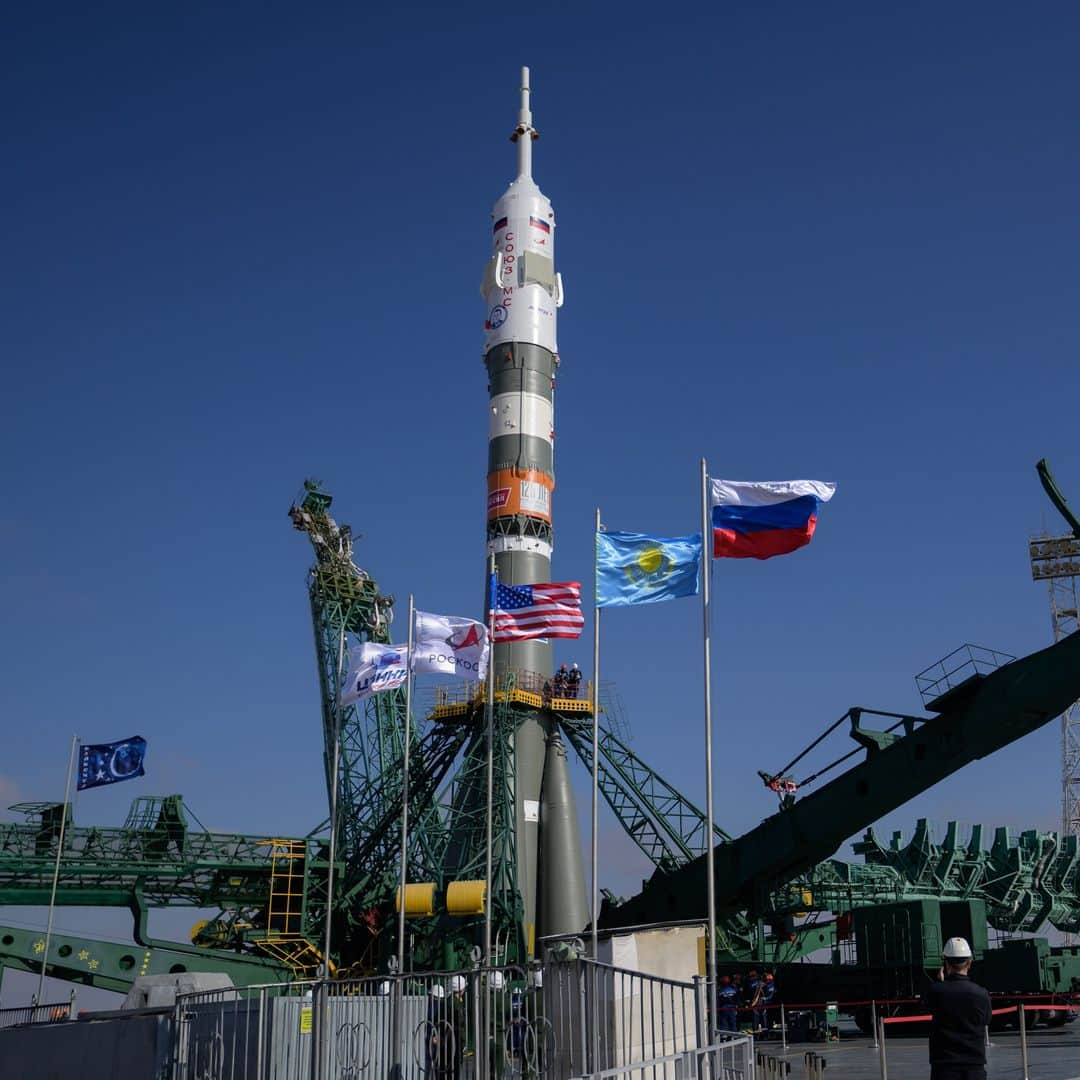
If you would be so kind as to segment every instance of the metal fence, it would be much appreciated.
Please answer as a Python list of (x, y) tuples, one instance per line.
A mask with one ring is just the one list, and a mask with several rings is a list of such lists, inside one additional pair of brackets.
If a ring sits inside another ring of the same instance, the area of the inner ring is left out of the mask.
[(582, 1075), (632, 1075), (661, 1080), (704, 1075), (719, 1080), (753, 1080), (753, 1040), (742, 1036), (710, 1045), (705, 1035), (704, 993), (700, 985), (681, 983), (576, 958), (528, 968), (492, 968), (266, 986), (191, 994), (176, 999), (171, 1080), (475, 1080), (515, 1080), (520, 1077), (566, 1080)]
[(0, 1029), (21, 1026), (62, 1022), (72, 1019), (75, 998), (74, 991), (69, 1001), (52, 1004), (34, 1004), (18, 1007), (0, 1009)]

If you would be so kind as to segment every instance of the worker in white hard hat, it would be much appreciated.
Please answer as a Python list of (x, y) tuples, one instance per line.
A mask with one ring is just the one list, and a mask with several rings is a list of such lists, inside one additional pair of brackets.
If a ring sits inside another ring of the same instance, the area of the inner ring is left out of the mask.
[(453, 974), (450, 980), (451, 997), (448, 1003), (446, 1022), (442, 1035), (444, 1043), (441, 1063), (443, 1071), (439, 1075), (446, 1080), (458, 1080), (461, 1073), (468, 1035), (468, 1007), (466, 999), (467, 979), (463, 974)]
[(938, 981), (932, 984), (925, 996), (926, 1006), (932, 1017), (929, 1044), (929, 1060), (931, 1068), (931, 1080), (986, 1080), (986, 1030), (991, 1021), (991, 1002), (988, 992), (970, 979), (969, 973), (973, 958), (972, 950), (967, 940), (961, 937), (952, 937), (946, 943), (943, 950), (943, 962)]
[(567, 677), (567, 697), (574, 699), (578, 697), (582, 674), (576, 662), (573, 662)]

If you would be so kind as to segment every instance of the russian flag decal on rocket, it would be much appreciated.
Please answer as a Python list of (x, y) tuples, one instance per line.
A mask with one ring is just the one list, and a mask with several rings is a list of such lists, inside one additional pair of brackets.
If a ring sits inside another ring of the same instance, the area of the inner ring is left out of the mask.
[(789, 553), (809, 543), (815, 531), (819, 504), (830, 500), (835, 491), (835, 483), (808, 480), (753, 482), (715, 480), (711, 481), (713, 557), (754, 558), (763, 559)]

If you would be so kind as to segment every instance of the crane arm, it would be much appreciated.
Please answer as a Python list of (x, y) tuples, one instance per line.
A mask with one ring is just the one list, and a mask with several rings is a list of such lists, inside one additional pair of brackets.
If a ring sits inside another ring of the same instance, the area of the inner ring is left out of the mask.
[(1044, 457), (1037, 463), (1036, 467), (1042, 486), (1055, 507), (1062, 515), (1076, 538), (1080, 539), (1080, 522), (1069, 508), (1066, 500), (1057, 485), (1050, 471), (1047, 461)]
[[(866, 749), (865, 759), (813, 793), (768, 818), (751, 831), (714, 849), (716, 908), (767, 912), (769, 892), (833, 854), (844, 840), (974, 760), (985, 757), (1051, 721), (1080, 697), (1080, 635), (1079, 631), (1049, 647), (1008, 664), (990, 674), (973, 676), (933, 704), (938, 714), (919, 723), (913, 717), (904, 722), (903, 734), (887, 735), (860, 728), (861, 710), (852, 710), (852, 736)], [(703, 855), (672, 873), (655, 872), (641, 893), (618, 907), (610, 907), (601, 915), (601, 926), (613, 927), (704, 916), (706, 860)]]

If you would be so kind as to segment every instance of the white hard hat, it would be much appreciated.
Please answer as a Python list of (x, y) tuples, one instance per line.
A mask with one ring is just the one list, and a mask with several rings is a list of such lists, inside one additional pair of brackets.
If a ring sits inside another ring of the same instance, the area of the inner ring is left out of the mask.
[(437, 984), (432, 986), (429, 993), (431, 997), (438, 999), (445, 998), (445, 989), (440, 985)]
[(451, 980), (451, 990), (456, 993), (463, 992), (466, 988), (466, 980), (464, 976), (460, 974), (455, 974)]
[(489, 985), (494, 990), (498, 990), (502, 988), (504, 984), (504, 974), (500, 971), (493, 971), (489, 976)]
[(972, 952), (969, 944), (966, 939), (959, 937), (953, 937), (948, 940), (945, 945), (943, 951), (943, 956), (948, 959), (953, 959), (960, 960), (972, 958)]
[(383, 996), (387, 996), (390, 994), (391, 986), (389, 980), (384, 980), (379, 983), (377, 991), (378, 995)]

